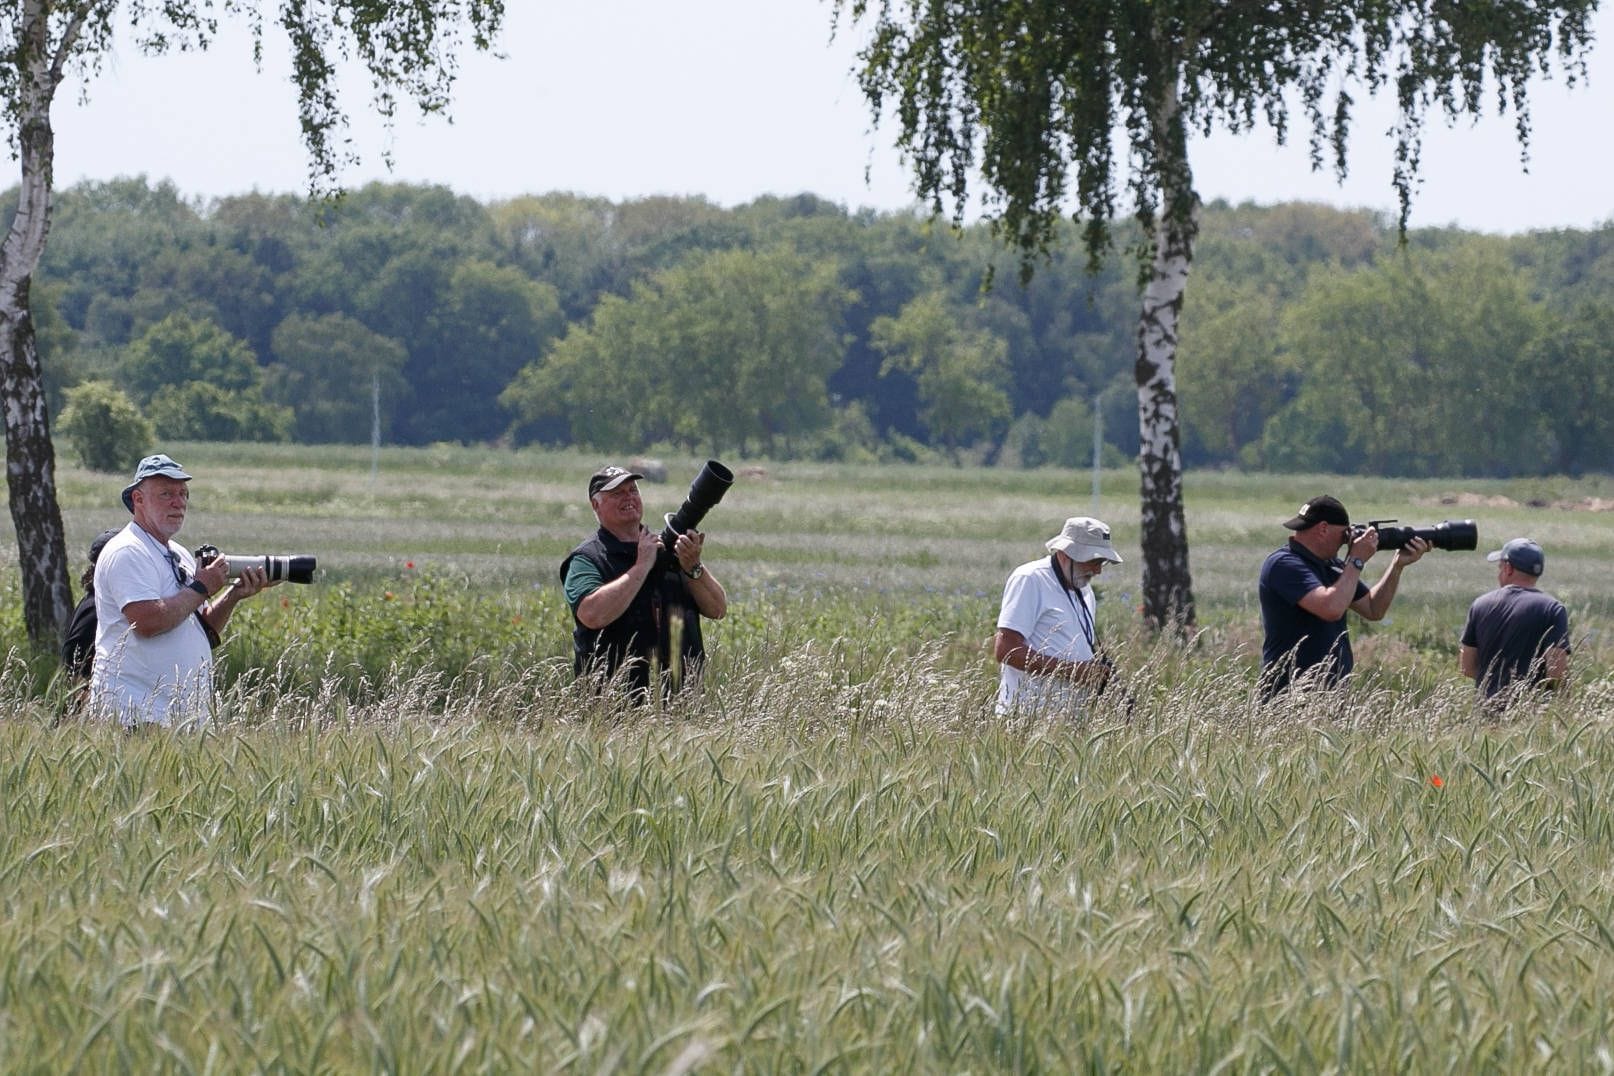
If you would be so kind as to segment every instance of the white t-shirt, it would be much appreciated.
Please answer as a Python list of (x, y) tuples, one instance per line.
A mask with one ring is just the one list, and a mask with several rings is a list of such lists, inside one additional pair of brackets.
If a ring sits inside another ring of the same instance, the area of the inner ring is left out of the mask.
[[(1094, 658), (1093, 617), (1096, 600), (1090, 585), (1071, 593), (1063, 588), (1048, 557), (1016, 567), (1005, 584), (997, 627), (1018, 632), (1033, 651), (1069, 661), (1085, 661)], [(1001, 662), (997, 712), (1071, 710), (1087, 696), (1087, 689), (1058, 678), (1030, 674)]]
[(172, 550), (189, 579), (194, 576), (195, 563), (191, 553), (172, 541), (165, 546), (133, 521), (106, 544), (95, 564), (94, 583), (98, 623), (91, 683), (91, 706), (94, 711), (118, 718), (126, 727), (145, 722), (167, 726), (177, 722), (206, 721), (210, 707), (212, 687), (212, 656), (205, 630), (194, 614), (163, 635), (139, 637), (123, 611), (129, 603), (173, 597), (182, 589), (167, 553)]

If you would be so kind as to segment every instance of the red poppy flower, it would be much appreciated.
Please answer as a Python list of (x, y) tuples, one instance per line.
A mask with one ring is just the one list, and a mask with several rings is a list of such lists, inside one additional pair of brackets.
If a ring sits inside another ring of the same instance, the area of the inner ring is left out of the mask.
[(1443, 787), (1444, 782), (1438, 774), (1430, 776), (1430, 782), (1432, 786), (1438, 789)]

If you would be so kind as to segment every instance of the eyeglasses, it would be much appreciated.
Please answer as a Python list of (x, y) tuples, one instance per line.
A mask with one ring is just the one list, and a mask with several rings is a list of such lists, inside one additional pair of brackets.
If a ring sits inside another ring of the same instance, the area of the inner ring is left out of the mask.
[(166, 555), (170, 563), (175, 579), (181, 587), (187, 585), (190, 579), (190, 574), (181, 562), (177, 553), (170, 550)]

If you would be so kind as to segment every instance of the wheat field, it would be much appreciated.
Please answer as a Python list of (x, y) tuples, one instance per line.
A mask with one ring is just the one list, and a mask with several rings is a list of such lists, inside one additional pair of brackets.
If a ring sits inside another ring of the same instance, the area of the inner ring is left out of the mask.
[[(1608, 997), (1614, 987), (1614, 689), (1607, 677), (1601, 568), (1614, 549), (1595, 481), (1546, 489), (1191, 475), (1188, 506), (1202, 628), (1189, 642), (1149, 638), (1136, 627), (1133, 476), (1108, 474), (1099, 504), (1130, 563), (1106, 577), (1100, 621), (1128, 680), (1078, 720), (1004, 722), (990, 714), (993, 673), (982, 647), (1006, 570), (1036, 554), (1064, 516), (1092, 511), (1086, 474), (782, 466), (751, 473), (708, 518), (712, 565), (729, 587), (734, 614), (710, 632), (714, 668), (702, 691), (656, 707), (625, 711), (570, 684), (553, 565), (584, 529), (581, 490), (593, 458), (448, 449), (387, 453), (373, 482), (364, 453), (188, 447), (198, 506), (184, 537), (254, 552), (318, 552), (326, 578), (243, 611), (215, 724), (201, 735), (129, 735), (74, 719), (27, 654), (0, 668), (0, 1069), (11, 1071), (1145, 1072), (1308, 1071), (1500, 1072), (1614, 1069)], [(1350, 691), (1253, 701), (1253, 574), (1298, 500), (1329, 487), (1364, 513), (1418, 523), (1474, 515), (1485, 543), (1533, 532), (1549, 550), (1547, 585), (1570, 604), (1577, 649), (1571, 690), (1498, 716), (1480, 713), (1454, 665), (1462, 608), (1494, 580), (1479, 554), (1434, 553), (1409, 571), (1390, 623), (1357, 633), (1363, 674)], [(67, 471), (63, 505), (74, 541), (94, 534), (123, 481)], [(676, 508), (677, 481), (646, 491), (652, 512)]]

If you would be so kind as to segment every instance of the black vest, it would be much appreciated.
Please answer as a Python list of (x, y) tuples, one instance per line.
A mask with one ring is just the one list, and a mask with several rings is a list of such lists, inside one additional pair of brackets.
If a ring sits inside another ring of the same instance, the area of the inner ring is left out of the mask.
[[(664, 695), (676, 691), (704, 656), (699, 613), (685, 585), (683, 575), (669, 555), (663, 553), (625, 612), (604, 628), (590, 629), (578, 622), (574, 607), (574, 673), (610, 679), (626, 666), (625, 679), (633, 698), (642, 702), (648, 694), (652, 658), (662, 667)], [(559, 574), (563, 584), (573, 558), (581, 556), (594, 564), (606, 584), (626, 574), (637, 560), (637, 544), (623, 541), (602, 528), (574, 549), (561, 564)], [(670, 654), (674, 622), (682, 625), (677, 676), (670, 675)]]

